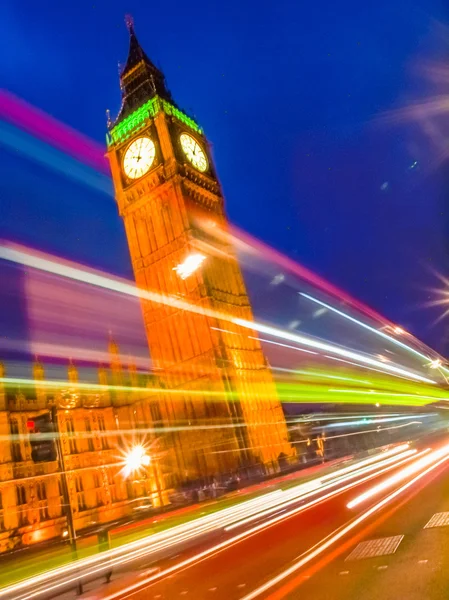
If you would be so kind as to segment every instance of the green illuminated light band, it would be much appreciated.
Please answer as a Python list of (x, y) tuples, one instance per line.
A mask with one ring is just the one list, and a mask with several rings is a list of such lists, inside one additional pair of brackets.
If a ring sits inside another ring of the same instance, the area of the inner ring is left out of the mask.
[(202, 128), (197, 125), (196, 122), (181, 111), (166, 101), (162, 99), (163, 108), (164, 112), (169, 115), (173, 116), (182, 122), (187, 126), (196, 132), (202, 135), (203, 131)]
[(194, 120), (190, 118), (178, 109), (165, 100), (155, 96), (140, 107), (127, 117), (120, 123), (112, 129), (108, 135), (107, 141), (109, 146), (124, 141), (134, 132), (145, 125), (149, 118), (153, 118), (162, 110), (168, 115), (173, 116), (182, 122), (188, 127), (201, 135), (203, 131)]

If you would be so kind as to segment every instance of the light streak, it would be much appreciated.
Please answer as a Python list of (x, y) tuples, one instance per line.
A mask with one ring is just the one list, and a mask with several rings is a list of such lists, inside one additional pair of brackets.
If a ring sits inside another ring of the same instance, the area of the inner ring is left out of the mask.
[[(250, 256), (258, 255), (268, 259), (277, 265), (283, 270), (293, 273), (294, 275), (329, 294), (353, 306), (361, 312), (376, 320), (386, 322), (384, 318), (369, 307), (352, 297), (344, 291), (335, 286), (300, 264), (294, 261), (268, 245), (235, 226), (231, 226), (230, 230), (232, 234), (233, 245), (243, 253), (244, 252)], [(222, 234), (227, 240), (229, 236), (227, 231), (217, 231), (217, 234)]]
[[(328, 359), (352, 365), (357, 367), (361, 367), (362, 365), (358, 363), (335, 357), (327, 355), (324, 355), (324, 358), (328, 358)], [(385, 374), (385, 371), (381, 369), (378, 369), (364, 365), (363, 366), (363, 368), (368, 370)], [(389, 373), (389, 374), (398, 378), (409, 380), (411, 378), (404, 376), (393, 373)]]
[[(378, 329), (369, 325), (334, 307), (304, 292), (299, 292), (300, 295), (313, 302), (322, 306), (344, 318), (362, 327), (398, 346), (428, 361), (430, 360), (429, 357), (415, 349)], [(399, 328), (395, 328), (396, 333), (403, 333), (403, 330)]]
[[(289, 423), (302, 422), (310, 423), (324, 421), (335, 420), (335, 421), (351, 419), (360, 419), (360, 414), (354, 414), (352, 415), (348, 414), (343, 416), (333, 413), (325, 413), (324, 415), (320, 414), (312, 414), (309, 416), (297, 417), (288, 420)], [(364, 418), (380, 418), (385, 417), (403, 416), (403, 413), (391, 413), (387, 412), (389, 413), (363, 414)], [(438, 413), (430, 413), (432, 414), (424, 413), (426, 414), (412, 415), (421, 417), (428, 416), (434, 416)]]
[(0, 90), (0, 118), (17, 126), (58, 149), (73, 156), (78, 160), (101, 172), (109, 175), (110, 171), (108, 163), (105, 157), (105, 150), (103, 146), (65, 125), (13, 95), (5, 90)]
[(368, 390), (348, 389), (335, 389), (329, 388), (327, 392), (335, 393), (356, 394), (363, 395), (376, 396), (399, 397), (407, 397), (417, 399), (429, 399), (435, 401), (440, 400), (449, 401), (449, 397), (443, 397), (415, 394), (401, 393), (385, 391)]
[[(366, 459), (360, 463), (363, 466), (369, 465), (374, 463), (385, 458), (408, 451), (410, 447), (409, 444), (402, 444), (389, 450), (385, 451), (378, 455)], [(338, 470), (337, 475), (341, 475), (352, 471), (352, 465)], [(321, 477), (321, 481), (325, 481), (333, 478), (337, 473), (332, 473)]]
[(250, 339), (260, 340), (262, 342), (286, 348), (305, 353), (317, 355), (318, 353), (314, 351), (309, 350), (286, 344), (269, 340), (262, 338), (256, 338), (253, 336), (248, 336), (249, 340)]
[(69, 156), (65, 153), (48, 145), (4, 122), (0, 122), (0, 143), (17, 153), (19, 152), (24, 156), (73, 180), (89, 187), (96, 191), (103, 193), (109, 196), (113, 196), (113, 190), (112, 183), (109, 177), (77, 161)]
[(419, 381), (435, 384), (437, 382), (409, 371), (401, 367), (383, 363), (375, 359), (360, 354), (353, 351), (344, 349), (330, 344), (295, 334), (255, 322), (251, 322), (241, 319), (233, 319), (233, 322), (241, 326), (249, 329), (253, 329), (259, 332), (307, 346), (327, 352), (329, 352), (349, 358), (371, 366), (380, 367), (385, 371), (400, 374)]
[[(154, 387), (150, 389), (136, 386), (112, 385), (99, 384), (91, 382), (87, 383), (79, 382), (71, 384), (64, 380), (49, 380), (41, 381), (30, 378), (0, 377), (0, 383), (6, 386), (34, 387), (38, 385), (44, 389), (57, 389), (69, 395), (73, 394), (77, 395), (81, 392), (92, 393), (95, 398), (98, 394), (114, 392), (131, 392), (142, 395), (155, 394), (173, 397), (182, 397), (187, 394), (193, 396), (223, 398), (230, 400), (239, 398), (236, 392), (193, 390), (181, 388), (170, 389)], [(349, 395), (355, 395), (391, 398), (398, 397), (410, 398), (416, 400), (449, 401), (449, 396), (443, 396), (401, 393), (386, 391), (371, 391), (355, 389), (326, 388), (326, 393), (339, 393)], [(279, 384), (278, 385), (278, 393), (282, 400), (294, 401), (308, 392), (302, 388), (301, 384), (295, 384), (292, 391), (291, 384)], [(199, 425), (195, 428), (203, 429), (216, 428), (216, 425)], [(340, 420), (344, 418), (356, 418), (354, 417), (331, 417), (335, 420)], [(261, 394), (261, 400), (270, 398)], [(154, 433), (162, 428), (153, 428)], [(169, 431), (164, 426), (163, 431)], [(375, 415), (377, 419), (381, 415)], [(320, 416), (318, 420), (324, 420)], [(219, 427), (227, 425), (223, 423)], [(236, 426), (233, 424), (228, 427)], [(71, 402), (69, 398), (68, 405)], [(305, 420), (310, 421), (310, 418)]]
[[(366, 491), (347, 503), (347, 507), (351, 509), (368, 500), (399, 483), (423, 469), (441, 457), (449, 455), (449, 446), (440, 450), (435, 451), (421, 459), (402, 469), (384, 481)], [(425, 451), (430, 453), (430, 448)]]
[(419, 416), (422, 418), (430, 417), (430, 415), (408, 415), (406, 416), (378, 417), (370, 418), (367, 417), (362, 419), (350, 421), (345, 421), (340, 423), (336, 423), (329, 425), (325, 425), (324, 428), (339, 427), (353, 426), (364, 425), (372, 425), (389, 422), (409, 420), (412, 418), (416, 418)]
[(333, 439), (343, 438), (351, 436), (362, 435), (368, 433), (377, 433), (385, 431), (407, 427), (414, 425), (419, 425), (423, 423), (420, 421), (410, 421), (407, 423), (383, 428), (379, 427), (376, 429), (366, 430), (341, 434), (337, 435), (330, 436), (326, 436), (326, 440)]
[(6, 385), (33, 386), (39, 385), (40, 387), (55, 388), (66, 390), (70, 392), (77, 389), (82, 390), (87, 390), (99, 392), (120, 391), (139, 392), (146, 395), (150, 392), (156, 394), (183, 395), (187, 394), (192, 395), (204, 395), (229, 397), (229, 392), (196, 390), (156, 388), (149, 388), (133, 386), (111, 385), (78, 382), (75, 384), (71, 384), (66, 381), (60, 380), (46, 380), (42, 381), (28, 378), (22, 378), (0, 377), (0, 381)]
[(394, 501), (397, 497), (447, 460), (448, 456), (446, 456), (432, 465), (401, 487), (396, 490), (358, 517), (353, 520), (347, 525), (341, 528), (335, 533), (325, 538), (310, 551), (303, 554), (301, 559), (284, 571), (255, 590), (245, 596), (242, 600), (253, 600), (265, 593), (270, 589), (277, 585), (323, 553), (340, 540), (359, 525), (388, 504)]
[[(1, 589), (0, 598), (10, 597), (13, 593), (16, 600), (27, 600), (40, 596), (48, 597), (48, 594), (74, 583), (83, 577), (91, 577), (142, 557), (159, 552), (164, 549), (183, 543), (207, 532), (226, 527), (231, 523), (257, 512), (265, 510), (273, 503), (277, 503), (296, 490), (299, 495), (310, 486), (310, 482), (285, 491), (277, 490), (239, 504), (173, 527), (164, 531), (104, 552), (99, 555), (81, 559)], [(136, 584), (105, 597), (110, 599), (119, 597), (153, 581), (161, 576), (171, 573), (234, 544), (242, 539), (295, 514), (329, 498), (376, 476), (382, 468), (389, 469), (396, 467), (389, 463), (393, 460), (400, 461), (409, 450), (407, 445), (401, 445), (364, 460), (344, 469), (336, 476), (340, 482), (348, 481), (343, 487), (336, 487), (337, 482), (330, 481), (318, 491), (329, 490), (326, 494), (288, 512), (273, 518), (266, 523), (254, 527), (200, 553)], [(376, 473), (366, 474), (361, 479), (352, 480), (369, 464)], [(39, 584), (45, 587), (36, 589)]]
[(380, 368), (385, 372), (402, 375), (415, 380), (435, 384), (436, 382), (395, 365), (386, 364), (353, 351), (336, 346), (258, 323), (237, 318), (227, 314), (197, 306), (174, 297), (167, 297), (158, 293), (139, 289), (127, 281), (109, 277), (102, 273), (100, 274), (92, 270), (87, 270), (76, 267), (67, 261), (56, 262), (41, 255), (25, 252), (20, 246), (12, 245), (0, 245), (0, 259), (20, 264), (75, 280), (85, 282), (100, 288), (107, 289), (157, 303), (172, 306), (180, 309), (194, 312), (217, 319), (227, 321), (251, 331), (256, 331), (319, 350), (339, 355), (362, 363)]
[(321, 377), (328, 379), (338, 380), (345, 381), (350, 381), (364, 384), (368, 385), (372, 385), (371, 381), (361, 379), (348, 377), (338, 376), (325, 373), (313, 373), (309, 371), (293, 370), (292, 372), (299, 374), (303, 374), (308, 376)]
[[(103, 174), (110, 174), (109, 164), (105, 157), (105, 148), (87, 137), (32, 106), (3, 89), (0, 93), (0, 118), (24, 130), (60, 150), (69, 154), (79, 161)], [(347, 303), (374, 319), (382, 320), (381, 316), (370, 308), (306, 268), (243, 231), (231, 226), (234, 245), (250, 255), (258, 254), (267, 257), (276, 264), (304, 280)], [(225, 235), (227, 242), (230, 238), (228, 231), (217, 231), (217, 234)]]
[(369, 474), (355, 481), (350, 482), (343, 486), (330, 491), (322, 496), (308, 502), (299, 507), (272, 518), (266, 522), (255, 526), (250, 529), (190, 557), (142, 581), (132, 584), (121, 590), (104, 596), (102, 600), (114, 600), (119, 598), (127, 597), (125, 595), (145, 589), (153, 583), (178, 571), (186, 568), (192, 565), (200, 563), (209, 557), (239, 543), (242, 539), (246, 539), (255, 535), (262, 530), (275, 526), (276, 524), (327, 500), (341, 493), (375, 477), (387, 470), (394, 468), (394, 465), (389, 465), (386, 469)]
[[(336, 474), (334, 478), (323, 479), (309, 483), (311, 490), (300, 495), (296, 494), (286, 500), (283, 499), (287, 494), (283, 495), (278, 504), (256, 514), (245, 518), (224, 528), (226, 532), (240, 527), (269, 514), (296, 503), (299, 499), (303, 500), (316, 495), (317, 491), (326, 490), (339, 483), (349, 481), (354, 478), (374, 471), (378, 474), (387, 471), (386, 466), (394, 464), (394, 468), (410, 460), (416, 453), (415, 449), (411, 449), (381, 461), (382, 470), (379, 470), (379, 464), (370, 464), (357, 470), (357, 472), (350, 475), (341, 472)], [(325, 481), (329, 482), (324, 486)]]

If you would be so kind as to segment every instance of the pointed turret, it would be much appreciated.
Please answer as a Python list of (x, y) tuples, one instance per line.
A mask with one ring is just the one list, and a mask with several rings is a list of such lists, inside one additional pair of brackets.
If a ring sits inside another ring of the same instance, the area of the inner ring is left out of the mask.
[(110, 365), (111, 371), (117, 373), (122, 371), (122, 366), (120, 356), (118, 343), (113, 339), (111, 331), (109, 334), (108, 350), (110, 361)]
[(76, 367), (73, 363), (71, 359), (70, 360), (68, 368), (68, 378), (69, 382), (73, 385), (77, 385), (79, 378), (78, 374), (78, 370)]
[(6, 397), (5, 386), (4, 381), (3, 381), (6, 376), (5, 366), (1, 361), (0, 364), (0, 410), (5, 410), (6, 408)]
[(36, 355), (33, 365), (33, 377), (35, 381), (43, 381), (45, 378), (45, 371), (42, 363), (40, 362), (38, 357)]
[(138, 379), (137, 368), (135, 363), (133, 360), (129, 360), (128, 366), (128, 370), (130, 379), (130, 383), (132, 387), (137, 387), (138, 385)]
[(45, 381), (45, 371), (43, 365), (36, 355), (33, 365), (33, 378), (35, 382), (36, 397), (39, 404), (43, 406), (46, 402), (46, 389), (45, 384), (41, 383)]
[(122, 93), (122, 104), (120, 112), (116, 120), (113, 125), (117, 124), (124, 118), (148, 100), (158, 95), (173, 104), (173, 100), (165, 82), (165, 78), (162, 72), (153, 64), (144, 51), (139, 42), (135, 33), (132, 17), (126, 16), (126, 23), (129, 31), (130, 39), (128, 57), (120, 76), (120, 80)]
[(104, 386), (108, 386), (108, 379), (107, 372), (103, 365), (101, 364), (100, 363), (98, 370), (98, 380), (100, 385)]

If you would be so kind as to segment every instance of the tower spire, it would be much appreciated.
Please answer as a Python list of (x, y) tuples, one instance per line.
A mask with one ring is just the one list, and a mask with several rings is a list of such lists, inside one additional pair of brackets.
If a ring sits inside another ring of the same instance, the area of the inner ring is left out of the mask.
[(125, 17), (125, 22), (127, 27), (130, 32), (134, 30), (134, 20), (131, 14), (126, 14)]
[(126, 15), (125, 20), (129, 33), (129, 48), (127, 60), (120, 74), (120, 81), (122, 93), (122, 106), (119, 114), (113, 125), (115, 125), (148, 100), (155, 96), (159, 96), (173, 104), (173, 100), (165, 82), (165, 78), (163, 74), (148, 57), (139, 42), (136, 35), (134, 27), (134, 21), (130, 15)]

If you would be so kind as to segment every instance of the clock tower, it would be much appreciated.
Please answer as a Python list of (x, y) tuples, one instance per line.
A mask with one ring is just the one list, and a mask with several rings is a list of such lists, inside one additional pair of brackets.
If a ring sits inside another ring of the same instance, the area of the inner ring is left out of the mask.
[(256, 333), (235, 323), (238, 319), (252, 323), (252, 311), (237, 258), (228, 233), (223, 197), (214, 166), (208, 142), (200, 126), (177, 106), (166, 85), (164, 75), (149, 59), (138, 42), (132, 22), (127, 20), (130, 37), (129, 55), (120, 76), (122, 102), (118, 117), (108, 124), (108, 153), (119, 211), (124, 221), (136, 283), (141, 292), (143, 319), (154, 369), (165, 391), (161, 394), (160, 409), (162, 424), (167, 430), (173, 472), (179, 480), (229, 472), (254, 463), (276, 466), (279, 455), (292, 455), (284, 416), (273, 379)]

